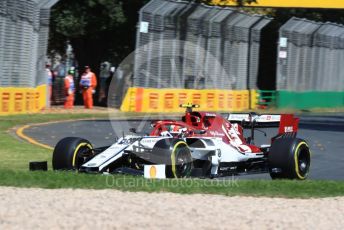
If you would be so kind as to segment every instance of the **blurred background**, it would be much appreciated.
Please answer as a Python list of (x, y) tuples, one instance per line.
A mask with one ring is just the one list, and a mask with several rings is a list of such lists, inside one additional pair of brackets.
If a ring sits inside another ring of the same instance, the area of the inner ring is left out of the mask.
[[(91, 66), (97, 77), (105, 79), (106, 89), (101, 89), (99, 85), (94, 96), (96, 105), (120, 108), (124, 111), (148, 112), (178, 112), (178, 103), (189, 101), (206, 105), (209, 110), (234, 110), (239, 111), (247, 109), (284, 108), (306, 109), (317, 108), (336, 108), (344, 106), (344, 79), (342, 65), (344, 57), (344, 16), (340, 3), (326, 4), (307, 8), (303, 5), (284, 7), (242, 7), (247, 3), (259, 4), (261, 1), (236, 1), (236, 7), (232, 7), (233, 1), (220, 0), (200, 1), (156, 0), (149, 1), (133, 0), (18, 0), (14, 1), (2, 0), (0, 4), (0, 114), (38, 112), (50, 106), (61, 105), (64, 101), (63, 86), (68, 70), (75, 69), (74, 79), (77, 83), (85, 65)], [(122, 60), (139, 47), (145, 47), (144, 51), (135, 53), (131, 67), (121, 65)], [(81, 94), (77, 90), (75, 104), (82, 104)], [(112, 79), (116, 87), (108, 89)], [(190, 49), (188, 44), (195, 44), (194, 50)], [(52, 84), (52, 96), (49, 91), (49, 84)], [(205, 51), (204, 55), (198, 55), (201, 50)], [(51, 80), (47, 75), (48, 71), (51, 75)], [(155, 42), (159, 45), (148, 45)]]

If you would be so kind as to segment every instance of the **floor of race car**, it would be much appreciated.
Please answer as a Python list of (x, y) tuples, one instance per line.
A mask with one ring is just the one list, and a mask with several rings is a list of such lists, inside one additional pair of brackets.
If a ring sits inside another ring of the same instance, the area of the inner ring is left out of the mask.
[[(308, 141), (312, 153), (310, 179), (343, 180), (344, 176), (343, 170), (344, 160), (344, 114), (339, 114), (330, 116), (301, 116), (300, 121), (298, 137), (302, 138)], [(34, 125), (24, 130), (24, 134), (39, 142), (53, 147), (61, 139), (67, 136), (74, 136), (86, 138), (96, 147), (110, 145), (114, 142), (116, 138), (128, 133), (129, 129), (134, 127), (138, 130), (143, 130), (148, 133), (150, 129), (150, 119), (144, 119), (142, 120), (127, 120), (123, 121), (113, 120), (92, 120), (72, 121), (46, 124), (42, 125)], [(265, 141), (277, 133), (277, 128), (265, 128), (264, 130), (267, 134), (267, 138), (259, 131), (255, 131), (256, 139), (255, 141), (257, 145), (268, 143)], [(270, 179), (269, 174), (255, 174), (242, 176), (239, 179)], [(245, 130), (246, 137), (249, 134), (249, 130)]]

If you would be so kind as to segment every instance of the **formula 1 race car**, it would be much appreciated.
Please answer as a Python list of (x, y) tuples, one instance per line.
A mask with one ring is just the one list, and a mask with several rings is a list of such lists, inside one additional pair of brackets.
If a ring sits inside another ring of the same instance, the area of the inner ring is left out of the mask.
[[(185, 104), (181, 107), (187, 108), (185, 114), (180, 121), (172, 120), (159, 120), (151, 123), (152, 129), (149, 135), (139, 135), (135, 130), (131, 130), (132, 134), (119, 138), (113, 145), (99, 148), (93, 148), (90, 142), (81, 138), (67, 137), (59, 141), (54, 149), (52, 162), (54, 170), (76, 170), (89, 173), (128, 173), (142, 176), (146, 166), (163, 165), (166, 177), (171, 178), (194, 177), (207, 177), (211, 178), (225, 176), (255, 173), (269, 173), (273, 179), (283, 178), (303, 180), (307, 178), (310, 166), (310, 151), (307, 142), (296, 137), (299, 119), (290, 114), (274, 115), (258, 115), (254, 113), (242, 114), (228, 114), (222, 115), (211, 112), (203, 112), (193, 111), (193, 108), (200, 107), (192, 104)], [(277, 135), (271, 138), (270, 143), (258, 146), (254, 145), (254, 134), (259, 126), (279, 126)], [(244, 136), (244, 127), (251, 130), (249, 137)]]

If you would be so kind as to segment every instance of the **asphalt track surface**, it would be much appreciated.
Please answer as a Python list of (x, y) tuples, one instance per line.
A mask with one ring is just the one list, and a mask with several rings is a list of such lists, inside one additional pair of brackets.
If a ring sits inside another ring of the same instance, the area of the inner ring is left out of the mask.
[[(312, 116), (300, 116), (300, 120), (298, 137), (305, 139), (309, 144), (312, 153), (310, 174), (308, 178), (313, 179), (336, 180), (344, 180), (344, 114)], [(90, 141), (94, 147), (107, 146), (113, 144), (117, 137), (130, 133), (128, 128), (136, 128), (138, 131), (143, 130), (147, 133), (150, 129), (150, 119), (146, 118), (142, 120), (99, 120), (87, 120), (71, 121), (38, 125), (33, 125), (23, 131), (25, 135), (41, 143), (54, 147), (59, 140), (68, 136), (82, 137)], [(277, 132), (277, 128), (268, 128), (263, 129), (267, 134), (267, 138), (259, 131), (254, 132), (256, 136), (255, 143), (257, 145), (269, 143), (269, 137), (274, 136)], [(270, 179), (269, 174), (257, 174), (253, 175), (247, 175), (240, 177), (243, 179)], [(248, 129), (244, 132), (248, 135)]]

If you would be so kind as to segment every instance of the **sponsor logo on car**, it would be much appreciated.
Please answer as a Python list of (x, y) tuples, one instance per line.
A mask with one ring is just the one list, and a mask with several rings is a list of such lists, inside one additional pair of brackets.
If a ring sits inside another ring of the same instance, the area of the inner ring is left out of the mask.
[(284, 126), (284, 131), (287, 132), (293, 132), (293, 127), (291, 126), (286, 126), (285, 128)]
[(218, 136), (222, 137), (226, 135), (222, 133), (217, 131), (210, 131), (210, 134), (214, 136)]

